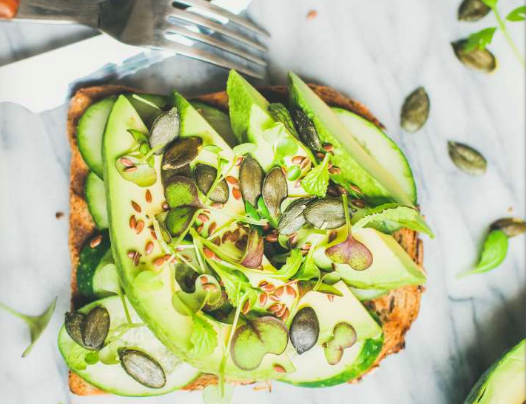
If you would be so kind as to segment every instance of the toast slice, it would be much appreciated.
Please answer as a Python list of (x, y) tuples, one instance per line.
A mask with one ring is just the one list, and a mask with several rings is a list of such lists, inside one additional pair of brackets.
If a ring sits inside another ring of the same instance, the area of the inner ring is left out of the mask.
[[(72, 270), (71, 274), (72, 308), (76, 309), (82, 305), (77, 288), (76, 275), (80, 252), (84, 244), (97, 229), (88, 210), (84, 192), (84, 182), (89, 171), (77, 147), (76, 130), (79, 119), (90, 105), (108, 96), (137, 91), (127, 87), (115, 85), (106, 85), (79, 89), (71, 100), (68, 114), (67, 131), (71, 149), (69, 234), (68, 238)], [(368, 307), (377, 313), (381, 321), (384, 332), (384, 344), (381, 352), (371, 369), (377, 367), (383, 358), (404, 348), (406, 334), (419, 312), (421, 295), (425, 289), (420, 286), (406, 286), (392, 291), (387, 295), (367, 303)], [(334, 90), (325, 86), (311, 85), (314, 91), (329, 105), (347, 109), (367, 119), (383, 129), (383, 126), (362, 104), (346, 97)], [(423, 261), (423, 245), (416, 232), (406, 229), (401, 229), (393, 236), (421, 268)], [(74, 373), (70, 371), (69, 382), (70, 391), (78, 395), (95, 395), (104, 393), (86, 382)], [(198, 97), (195, 99), (224, 111), (228, 111), (228, 97), (226, 92), (219, 92)], [(282, 86), (260, 88), (261, 93), (271, 102), (286, 102), (288, 95), (288, 89)], [(204, 374), (184, 388), (186, 390), (195, 390), (217, 382), (216, 376)]]

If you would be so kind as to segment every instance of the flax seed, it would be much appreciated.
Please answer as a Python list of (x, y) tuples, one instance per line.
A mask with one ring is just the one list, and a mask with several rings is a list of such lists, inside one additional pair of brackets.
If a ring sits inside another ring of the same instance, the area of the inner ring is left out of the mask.
[(145, 254), (146, 256), (150, 255), (153, 251), (154, 247), (154, 245), (152, 241), (149, 241), (146, 245), (145, 250)]
[(151, 203), (153, 199), (152, 195), (150, 191), (151, 190), (146, 190), (145, 195), (145, 200), (147, 203)]
[(308, 159), (304, 159), (300, 166), (301, 170), (305, 170), (311, 163), (312, 162)]
[(127, 253), (128, 258), (133, 259), (136, 253), (136, 251), (132, 250)]
[(332, 144), (326, 143), (322, 146), (323, 148), (326, 152), (332, 152), (334, 150), (334, 146)]
[(216, 222), (212, 222), (212, 224), (211, 222), (208, 228), (208, 233), (209, 235), (213, 234), (217, 227), (217, 223)]
[(347, 190), (343, 187), (339, 185), (336, 185), (336, 188), (338, 192), (342, 195), (344, 194), (348, 194)]
[(325, 155), (324, 153), (318, 152), (316, 155), (317, 158), (321, 160), (323, 160)]
[(240, 166), (243, 160), (243, 157), (238, 157), (238, 158), (235, 164), (236, 166)]
[(124, 172), (127, 172), (128, 173), (137, 171), (137, 167), (135, 166), (131, 166), (126, 168), (125, 167)]
[(140, 259), (141, 256), (139, 252), (135, 252), (133, 259), (133, 265), (137, 267), (139, 265)]
[(142, 210), (139, 204), (138, 205), (135, 201), (131, 201), (132, 208), (138, 213), (141, 213)]
[(240, 189), (236, 187), (235, 186), (232, 190), (232, 194), (236, 200), (237, 200), (241, 199), (242, 195)]
[(132, 230), (136, 230), (137, 221), (134, 215), (133, 214), (130, 218), (129, 222), (129, 226)]
[(333, 230), (329, 232), (328, 237), (328, 242), (330, 243), (334, 241), (337, 237), (337, 232)]
[(170, 208), (169, 204), (166, 202), (165, 201), (162, 205), (162, 209), (165, 211), (168, 211)]
[(151, 230), (151, 235), (153, 239), (157, 240), (157, 236), (154, 230)]
[(216, 258), (216, 254), (211, 250), (205, 247), (204, 246), (203, 251), (204, 255), (208, 258), (210, 259), (214, 259)]
[(247, 300), (244, 304), (242, 310), (242, 312), (243, 314), (247, 314), (250, 310), (250, 302)]
[(278, 241), (278, 235), (274, 233), (270, 233), (265, 237), (268, 242), (272, 242), (273, 243)]
[(99, 235), (95, 237), (90, 241), (90, 247), (93, 248), (97, 247), (102, 241), (102, 235)]
[(280, 286), (275, 290), (274, 295), (279, 298), (285, 293), (285, 286)]
[(239, 182), (235, 177), (231, 176), (228, 176), (225, 178), (227, 182), (231, 185), (238, 186)]
[(268, 299), (268, 295), (264, 292), (259, 295), (259, 302), (260, 306), (265, 306), (266, 303)]
[(220, 237), (216, 237), (211, 241), (218, 246), (221, 246), (221, 239)]
[(290, 314), (290, 312), (288, 308), (287, 309), (286, 307), (284, 312), (280, 317), (282, 321), (286, 321), (288, 318)]
[(297, 297), (297, 293), (296, 291), (292, 286), (288, 285), (285, 288), (286, 294), (292, 297), (292, 298), (296, 298)]
[(271, 305), (268, 309), (270, 312), (275, 313), (281, 309), (282, 305), (278, 303), (274, 303), (276, 304)]
[(214, 284), (210, 283), (207, 283), (202, 286), (202, 288), (207, 292), (211, 292), (211, 293), (216, 291), (217, 289), (217, 288)]
[(357, 186), (353, 184), (349, 185), (349, 188), (355, 192), (359, 194), (363, 194), (362, 193), (361, 189)]
[(282, 305), (281, 309), (275, 313), (278, 318), (281, 318), (284, 314), (287, 309), (288, 308), (284, 305)]
[(328, 169), (329, 173), (333, 175), (337, 175), (341, 173), (341, 169), (335, 166), (332, 167)]
[(209, 219), (209, 218), (206, 214), (202, 213), (198, 215), (198, 219), (203, 223), (206, 223)]
[(211, 204), (212, 207), (216, 209), (221, 209), (225, 206), (223, 204), (218, 202), (215, 202)]
[(160, 267), (165, 264), (166, 259), (165, 261), (165, 256), (160, 257), (156, 258), (153, 262), (156, 267)]
[(269, 296), (270, 300), (274, 301), (275, 302), (279, 302), (281, 301), (280, 297), (274, 294), (270, 294)]
[(135, 229), (137, 235), (141, 233), (143, 230), (145, 226), (145, 223), (141, 220), (137, 222)]
[(305, 158), (302, 156), (294, 156), (291, 161), (292, 161), (293, 164), (297, 165), (301, 165), (301, 164)]
[(223, 244), (224, 243), (225, 243), (230, 240), (229, 239), (232, 233), (230, 231), (226, 231), (222, 236), (221, 240)]
[(135, 166), (133, 162), (127, 158), (126, 157), (122, 157), (121, 156), (120, 161), (125, 167), (131, 167)]
[(230, 239), (230, 241), (234, 243), (235, 243), (239, 240), (240, 236), (240, 231), (241, 230), (237, 229), (231, 234)]
[(264, 282), (265, 283), (261, 283), (259, 286), (262, 290), (268, 293), (270, 293), (274, 291), (275, 290), (275, 286), (274, 285), (270, 283)]
[(327, 297), (330, 302), (333, 302), (334, 300), (334, 295), (331, 294), (327, 294)]
[(351, 199), (351, 204), (359, 208), (364, 208), (365, 206), (365, 202), (363, 200), (359, 199), (353, 199), (352, 201)]

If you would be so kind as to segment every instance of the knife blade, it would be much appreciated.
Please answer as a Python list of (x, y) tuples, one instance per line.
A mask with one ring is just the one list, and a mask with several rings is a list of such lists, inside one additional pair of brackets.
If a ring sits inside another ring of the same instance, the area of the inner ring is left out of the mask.
[[(96, 35), (96, 36), (0, 67), (0, 103), (9, 102), (21, 105), (33, 112), (38, 113), (55, 108), (63, 104), (68, 97), (71, 89), (86, 81), (98, 81), (108, 77), (118, 79), (159, 62), (175, 55), (169, 52), (152, 50), (126, 45), (106, 35)], [(251, 0), (214, 0), (210, 2), (236, 14), (246, 9)]]

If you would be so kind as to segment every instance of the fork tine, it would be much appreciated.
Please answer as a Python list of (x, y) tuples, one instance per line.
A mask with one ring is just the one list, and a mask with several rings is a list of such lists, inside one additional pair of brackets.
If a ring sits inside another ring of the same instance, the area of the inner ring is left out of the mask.
[(157, 49), (173, 51), (180, 55), (188, 57), (215, 65), (223, 68), (236, 70), (244, 75), (258, 79), (263, 79), (264, 75), (255, 71), (251, 70), (240, 64), (231, 61), (206, 51), (175, 42), (161, 36), (156, 38), (151, 47)]
[(194, 7), (208, 11), (218, 16), (223, 17), (227, 19), (231, 22), (261, 36), (269, 38), (270, 36), (268, 33), (250, 21), (231, 12), (209, 2), (205, 0), (177, 0), (180, 2), (188, 5)]
[(175, 25), (168, 23), (165, 30), (172, 34), (178, 34), (188, 38), (194, 40), (210, 45), (218, 49), (231, 53), (256, 64), (263, 67), (267, 67), (267, 62), (263, 59), (217, 38), (211, 36), (196, 32), (184, 27)]
[(220, 24), (210, 20), (197, 14), (178, 9), (174, 7), (166, 16), (192, 23), (217, 32), (262, 52), (266, 52), (267, 48), (259, 43), (247, 38), (244, 36)]

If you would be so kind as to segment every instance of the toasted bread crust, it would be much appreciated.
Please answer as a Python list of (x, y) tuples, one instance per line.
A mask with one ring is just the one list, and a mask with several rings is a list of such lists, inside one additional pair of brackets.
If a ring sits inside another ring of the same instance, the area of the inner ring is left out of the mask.
[[(135, 91), (124, 86), (106, 85), (81, 89), (72, 97), (68, 114), (67, 130), (71, 149), (70, 184), (69, 248), (72, 267), (71, 276), (72, 308), (79, 308), (83, 303), (79, 297), (76, 281), (76, 272), (81, 248), (94, 233), (96, 228), (87, 208), (84, 192), (84, 182), (89, 171), (77, 147), (76, 130), (80, 118), (90, 105), (108, 96)], [(381, 321), (384, 332), (384, 343), (381, 353), (370, 370), (378, 366), (383, 358), (404, 348), (406, 333), (418, 315), (423, 287), (409, 286), (393, 290), (384, 297), (368, 302), (368, 307), (377, 313)], [(358, 102), (350, 99), (327, 86), (311, 85), (314, 91), (329, 105), (344, 108), (360, 115), (383, 129), (381, 122), (369, 112), (365, 106)], [(423, 258), (423, 245), (416, 232), (406, 229), (402, 229), (395, 234), (395, 238), (417, 264), (422, 268)], [(78, 395), (95, 395), (104, 393), (86, 382), (74, 373), (70, 371), (69, 382), (70, 391)], [(228, 97), (226, 92), (219, 92), (195, 98), (201, 101), (224, 111), (228, 111)], [(260, 88), (261, 93), (271, 102), (286, 102), (288, 95), (287, 87), (282, 86)], [(218, 382), (214, 375), (203, 374), (183, 389), (188, 390), (196, 390)], [(359, 379), (350, 382), (356, 383)]]

